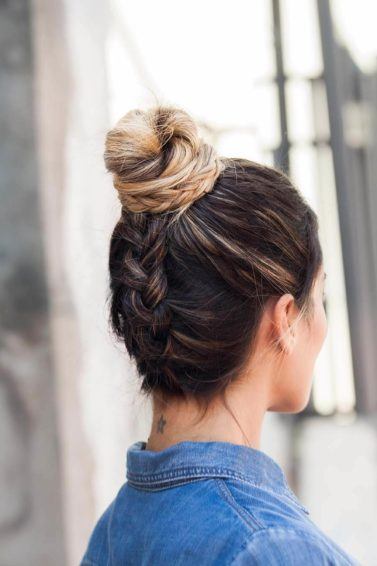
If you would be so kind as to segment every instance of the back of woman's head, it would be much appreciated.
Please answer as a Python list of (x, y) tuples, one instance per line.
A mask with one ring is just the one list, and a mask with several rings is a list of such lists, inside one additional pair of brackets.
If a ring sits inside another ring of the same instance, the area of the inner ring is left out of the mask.
[(219, 158), (214, 148), (201, 139), (193, 119), (181, 109), (167, 106), (157, 106), (145, 111), (134, 110), (125, 115), (106, 136), (105, 165), (112, 174), (122, 207), (121, 217), (114, 230), (110, 246), (110, 320), (115, 334), (125, 343), (128, 353), (136, 362), (143, 392), (185, 398), (189, 396), (207, 404), (237, 377), (251, 354), (264, 307), (269, 299), (291, 293), (300, 312), (309, 322), (311, 311), (311, 290), (322, 259), (316, 215), (285, 174), (277, 169), (244, 159)]

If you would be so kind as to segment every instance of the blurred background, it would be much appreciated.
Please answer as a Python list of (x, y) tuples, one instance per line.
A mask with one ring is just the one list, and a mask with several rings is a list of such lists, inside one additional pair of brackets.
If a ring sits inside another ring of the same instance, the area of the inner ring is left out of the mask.
[(287, 171), (318, 214), (326, 272), (328, 335), (316, 365), (312, 398), (306, 410), (298, 415), (267, 414), (262, 448), (282, 465), (292, 488), (310, 510), (312, 518), (326, 533), (366, 565), (377, 565), (377, 32), (377, 3), (372, 0), (231, 0), (178, 2), (171, 0), (127, 2), (120, 0), (0, 0), (0, 566), (78, 565), (96, 520), (124, 483), (126, 448), (137, 440), (148, 440), (151, 413), (149, 402), (140, 396), (137, 375), (122, 346), (111, 339), (107, 319), (107, 259), (110, 234), (121, 210), (102, 160), (105, 131), (129, 109), (159, 103), (179, 104), (196, 118), (205, 137), (225, 156), (241, 157), (276, 165)]

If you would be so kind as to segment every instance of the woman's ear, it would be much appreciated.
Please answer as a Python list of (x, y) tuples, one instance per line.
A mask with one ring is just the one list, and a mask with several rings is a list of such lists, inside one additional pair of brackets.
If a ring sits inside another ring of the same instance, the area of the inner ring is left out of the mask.
[(295, 333), (293, 325), (296, 317), (296, 307), (294, 298), (292, 294), (286, 293), (279, 298), (272, 310), (273, 323), (276, 335), (276, 339), (281, 348), (285, 353), (290, 354), (293, 350), (295, 343)]

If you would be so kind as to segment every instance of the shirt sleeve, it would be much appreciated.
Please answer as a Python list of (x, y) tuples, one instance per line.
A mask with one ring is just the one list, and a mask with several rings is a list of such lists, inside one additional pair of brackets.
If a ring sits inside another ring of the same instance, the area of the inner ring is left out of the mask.
[(297, 531), (281, 527), (272, 527), (256, 532), (253, 536), (237, 555), (231, 564), (233, 566), (327, 566), (361, 566), (356, 561), (332, 547), (324, 541), (309, 533)]

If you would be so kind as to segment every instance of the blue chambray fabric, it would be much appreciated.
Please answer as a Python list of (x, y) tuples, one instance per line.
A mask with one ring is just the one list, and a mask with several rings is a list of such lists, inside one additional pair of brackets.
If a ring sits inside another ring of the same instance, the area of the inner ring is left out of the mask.
[(97, 523), (91, 535), (81, 566), (181, 566), (216, 565), (249, 566), (253, 565), (282, 566), (361, 565), (358, 561), (348, 554), (315, 525), (310, 518), (308, 509), (300, 502), (289, 486), (282, 469), (273, 459), (260, 450), (227, 442), (213, 441), (204, 442), (184, 441), (157, 452), (146, 450), (146, 441), (137, 441), (128, 448), (126, 481)]

